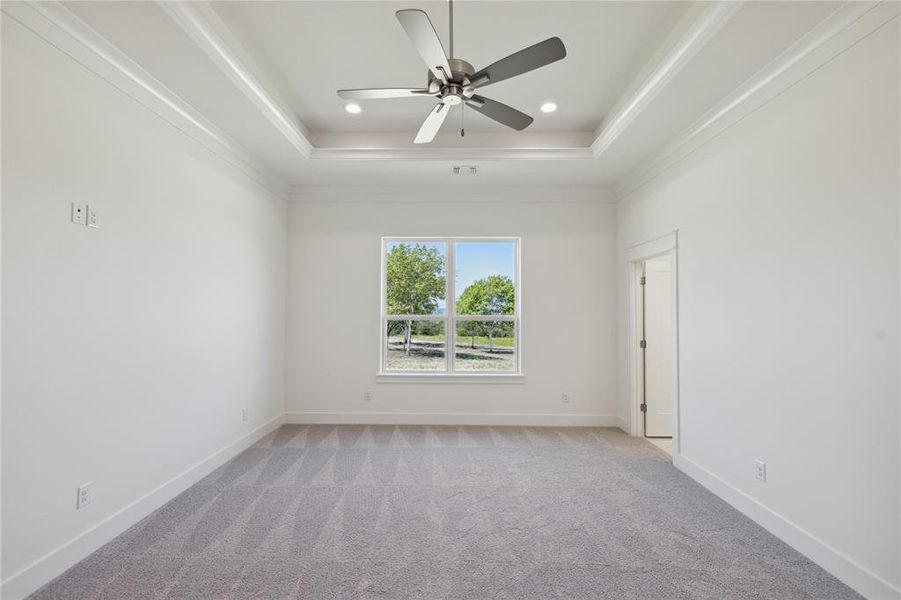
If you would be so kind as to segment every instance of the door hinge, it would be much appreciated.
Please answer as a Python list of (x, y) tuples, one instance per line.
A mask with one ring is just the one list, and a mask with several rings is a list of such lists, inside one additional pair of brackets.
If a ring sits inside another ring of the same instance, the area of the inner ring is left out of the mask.
[(642, 403), (640, 406), (640, 411), (643, 412), (647, 412), (647, 405), (646, 403)]
[(645, 285), (646, 283), (646, 278), (645, 276), (641, 276), (639, 282), (640, 285)]
[(640, 340), (639, 345), (640, 345), (640, 349), (645, 349), (647, 348), (647, 344), (646, 340)]

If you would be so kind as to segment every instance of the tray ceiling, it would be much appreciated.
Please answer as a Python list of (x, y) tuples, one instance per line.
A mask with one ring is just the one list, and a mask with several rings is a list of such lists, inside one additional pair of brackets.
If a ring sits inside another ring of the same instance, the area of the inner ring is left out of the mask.
[[(190, 134), (235, 164), (283, 187), (459, 185), (450, 174), (452, 165), (479, 163), (479, 175), (465, 185), (620, 187), (650, 165), (664, 162), (660, 154), (691, 147), (691, 140), (750, 98), (765, 102), (767, 85), (790, 85), (783, 73), (796, 68), (799, 77), (814, 68), (810, 56), (824, 61), (898, 13), (898, 3), (856, 2), (729, 2), (457, 1), (455, 52), (478, 68), (548, 37), (559, 36), (568, 48), (565, 60), (483, 89), (484, 95), (530, 113), (536, 120), (525, 132), (514, 132), (468, 109), (465, 116), (466, 138), (459, 137), (460, 114), (452, 114), (433, 144), (414, 147), (412, 139), (433, 101), (421, 98), (364, 102), (361, 114), (349, 115), (334, 90), (344, 87), (422, 86), (427, 72), (393, 15), (396, 10), (415, 7), (427, 11), (446, 45), (448, 24), (447, 3), (435, 0), (416, 2), (334, 0), (286, 2), (81, 2), (3, 3), (2, 10)], [(555, 101), (559, 110), (546, 115), (538, 109), (545, 101)]]

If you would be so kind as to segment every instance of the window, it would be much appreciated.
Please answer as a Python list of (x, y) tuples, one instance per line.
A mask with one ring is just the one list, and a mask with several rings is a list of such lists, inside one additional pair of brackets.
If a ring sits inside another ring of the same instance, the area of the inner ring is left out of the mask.
[(452, 374), (461, 376), (519, 374), (521, 362), (520, 349), (519, 239), (512, 238), (384, 238), (382, 253), (381, 349), (381, 371), (385, 374)]

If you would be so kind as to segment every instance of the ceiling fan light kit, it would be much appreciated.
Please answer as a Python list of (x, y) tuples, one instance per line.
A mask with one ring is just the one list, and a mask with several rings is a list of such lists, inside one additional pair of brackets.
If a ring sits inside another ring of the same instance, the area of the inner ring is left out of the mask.
[(346, 100), (363, 100), (414, 97), (418, 96), (436, 98), (438, 103), (426, 118), (414, 139), (414, 143), (428, 143), (432, 141), (447, 117), (452, 107), (465, 104), (481, 114), (515, 130), (523, 130), (533, 122), (533, 117), (504, 104), (476, 94), (478, 89), (525, 73), (560, 60), (566, 56), (566, 50), (560, 38), (553, 37), (508, 56), (478, 71), (469, 62), (454, 57), (453, 32), (453, 0), (449, 0), (450, 21), (449, 36), (450, 59), (445, 53), (444, 48), (428, 16), (424, 11), (413, 9), (396, 11), (396, 17), (428, 68), (427, 88), (385, 88), (338, 90), (338, 96)]

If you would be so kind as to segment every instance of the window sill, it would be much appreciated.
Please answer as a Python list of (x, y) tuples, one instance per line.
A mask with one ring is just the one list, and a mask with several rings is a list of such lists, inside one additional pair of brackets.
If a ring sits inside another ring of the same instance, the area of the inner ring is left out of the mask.
[(439, 383), (462, 384), (525, 384), (525, 375), (519, 373), (507, 374), (503, 373), (495, 374), (469, 374), (457, 373), (453, 374), (443, 373), (428, 374), (424, 373), (400, 373), (382, 372), (377, 374), (375, 379), (376, 383), (399, 383), (403, 384), (412, 383)]

